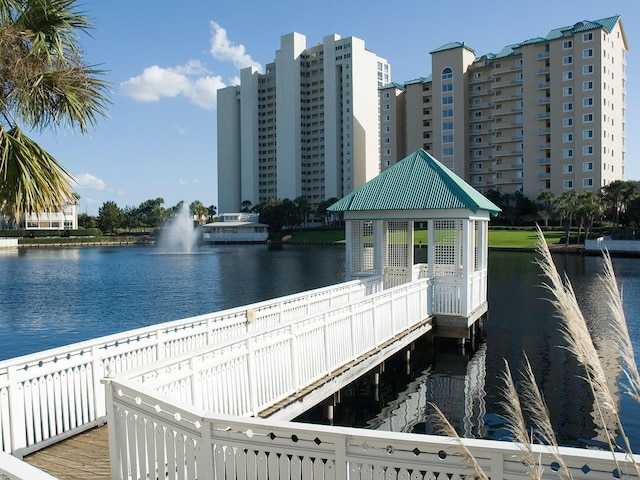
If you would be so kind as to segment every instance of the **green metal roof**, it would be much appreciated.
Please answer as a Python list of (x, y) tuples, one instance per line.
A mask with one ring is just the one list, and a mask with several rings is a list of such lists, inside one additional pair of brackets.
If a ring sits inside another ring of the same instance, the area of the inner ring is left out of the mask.
[(472, 49), (467, 46), (464, 42), (450, 42), (429, 52), (431, 54), (438, 52), (440, 52), (457, 48), (465, 48), (475, 53)]
[(395, 210), (434, 210), (467, 209), (475, 213), (479, 210), (485, 210), (495, 215), (501, 211), (499, 208), (424, 150), (420, 149), (410, 155), (329, 207), (330, 211), (338, 212), (351, 211)]

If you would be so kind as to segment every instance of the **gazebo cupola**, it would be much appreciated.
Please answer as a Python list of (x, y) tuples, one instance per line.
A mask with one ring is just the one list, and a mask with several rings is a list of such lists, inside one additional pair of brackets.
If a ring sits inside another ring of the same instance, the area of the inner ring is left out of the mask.
[[(370, 285), (372, 291), (392, 287), (426, 277), (431, 279), (433, 310), (438, 320), (448, 317), (455, 320), (451, 326), (460, 324), (462, 319), (469, 325), (486, 312), (487, 258), (488, 223), (491, 215), (499, 214), (500, 209), (421, 148), (329, 207), (330, 211), (344, 214), (347, 250), (346, 270), (348, 279), (361, 279)], [(414, 228), (415, 224), (427, 224), (427, 264), (414, 264)]]

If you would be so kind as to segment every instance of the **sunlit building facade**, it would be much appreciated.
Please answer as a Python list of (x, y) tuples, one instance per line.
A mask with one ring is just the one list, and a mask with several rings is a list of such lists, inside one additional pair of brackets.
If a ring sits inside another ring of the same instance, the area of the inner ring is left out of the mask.
[(520, 191), (532, 199), (546, 189), (558, 194), (571, 189), (577, 192), (595, 191), (614, 180), (624, 178), (625, 152), (626, 39), (620, 16), (592, 21), (582, 21), (570, 26), (554, 29), (545, 36), (506, 46), (497, 54), (478, 55), (464, 43), (450, 43), (431, 51), (432, 75), (401, 84), (392, 83), (380, 88), (381, 169), (388, 168), (418, 148), (424, 148), (481, 192), (492, 189), (505, 193)]
[(307, 48), (305, 36), (295, 32), (281, 37), (281, 48), (276, 53), (274, 62), (267, 65), (263, 74), (250, 67), (240, 71), (240, 85), (218, 90), (217, 124), (218, 152), (218, 211), (238, 211), (242, 202), (248, 201), (255, 205), (273, 198), (290, 199), (305, 197), (312, 208), (324, 200), (333, 197), (339, 198), (379, 174), (379, 145), (378, 88), (390, 81), (390, 66), (386, 61), (365, 48), (365, 42), (355, 37), (341, 38), (337, 35), (325, 36), (322, 42)]

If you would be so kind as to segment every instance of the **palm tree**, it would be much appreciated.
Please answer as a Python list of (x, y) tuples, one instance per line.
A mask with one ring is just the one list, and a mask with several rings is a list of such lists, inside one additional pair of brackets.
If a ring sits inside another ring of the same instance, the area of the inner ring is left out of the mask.
[(549, 227), (548, 226), (548, 222), (552, 215), (553, 215), (556, 196), (554, 193), (549, 190), (545, 190), (538, 195), (537, 199), (540, 203), (540, 208), (539, 212), (543, 218), (545, 223), (545, 228)]
[(25, 211), (39, 213), (58, 209), (72, 198), (72, 176), (60, 163), (23, 132), (23, 128), (39, 130), (67, 126), (86, 134), (97, 118), (106, 114), (108, 84), (99, 78), (103, 72), (85, 64), (78, 43), (78, 34), (91, 28), (90, 20), (76, 10), (76, 0), (2, 0), (0, 4), (0, 171), (0, 206), (5, 214), (14, 220), (21, 218)]
[(190, 210), (193, 215), (196, 219), (198, 224), (200, 225), (205, 222), (208, 218), (208, 209), (198, 200), (194, 200), (190, 205)]
[(568, 190), (556, 199), (557, 211), (561, 218), (564, 226), (565, 234), (565, 245), (569, 247), (570, 239), (570, 231), (573, 221), (573, 219), (577, 211), (577, 193), (573, 190)]

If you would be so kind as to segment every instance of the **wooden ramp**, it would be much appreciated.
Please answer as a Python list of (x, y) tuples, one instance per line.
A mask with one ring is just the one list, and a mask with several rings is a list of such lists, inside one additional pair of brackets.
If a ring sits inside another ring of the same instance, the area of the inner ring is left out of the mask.
[(30, 464), (61, 480), (92, 479), (110, 479), (110, 468), (107, 426), (105, 425), (87, 431), (38, 451), (23, 458), (25, 462)]

